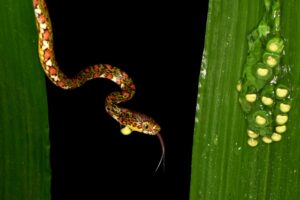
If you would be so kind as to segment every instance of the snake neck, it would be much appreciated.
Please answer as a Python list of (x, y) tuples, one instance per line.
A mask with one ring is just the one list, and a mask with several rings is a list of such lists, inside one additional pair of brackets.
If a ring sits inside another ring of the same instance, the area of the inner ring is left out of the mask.
[(131, 99), (134, 94), (134, 92), (132, 93), (130, 93), (124, 90), (120, 91), (122, 92), (114, 92), (109, 95), (108, 96), (105, 101), (105, 108), (108, 114), (116, 120), (120, 124), (125, 126), (128, 124), (128, 120), (132, 118), (133, 112), (125, 108), (119, 107), (118, 104), (122, 102), (125, 102)]

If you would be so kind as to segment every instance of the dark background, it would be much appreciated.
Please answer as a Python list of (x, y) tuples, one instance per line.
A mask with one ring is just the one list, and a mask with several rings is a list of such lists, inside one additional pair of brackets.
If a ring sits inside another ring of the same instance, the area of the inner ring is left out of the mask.
[(129, 136), (120, 135), (120, 125), (105, 112), (104, 99), (110, 93), (119, 89), (114, 83), (103, 79), (92, 80), (80, 88), (72, 91), (64, 91), (47, 81), (51, 140), (52, 190), (52, 199), (182, 199), (188, 199), (189, 189), (194, 116), (196, 102), (198, 77), (204, 41), (205, 26), (207, 11), (207, 2), (183, 1), (168, 3), (160, 1), (120, 2), (88, 0), (84, 1), (71, 1), (47, 0), (54, 31), (54, 42), (57, 60), (62, 70), (69, 76), (73, 76), (88, 65), (99, 63), (108, 63), (119, 67), (130, 75), (137, 87), (137, 92), (133, 99), (121, 106), (144, 113), (153, 117), (162, 127), (161, 133), (165, 141), (166, 151), (165, 169), (161, 168), (154, 173), (160, 157), (161, 150), (157, 137), (134, 133)]

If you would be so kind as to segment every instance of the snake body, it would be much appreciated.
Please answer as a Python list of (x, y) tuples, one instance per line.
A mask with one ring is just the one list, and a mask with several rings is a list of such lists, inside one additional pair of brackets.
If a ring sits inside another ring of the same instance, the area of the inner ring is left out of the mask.
[(112, 81), (120, 87), (121, 91), (113, 92), (106, 97), (105, 102), (105, 108), (108, 114), (116, 120), (122, 127), (121, 132), (124, 134), (129, 134), (134, 131), (150, 135), (157, 135), (159, 139), (162, 149), (162, 154), (157, 168), (157, 170), (164, 158), (165, 151), (163, 139), (159, 132), (161, 127), (150, 117), (141, 113), (130, 110), (126, 108), (119, 107), (118, 104), (129, 100), (134, 96), (136, 88), (131, 78), (123, 71), (118, 68), (108, 64), (97, 64), (87, 67), (72, 78), (67, 77), (60, 69), (56, 61), (53, 46), (53, 35), (51, 21), (45, 0), (33, 0), (33, 4), (38, 32), (38, 51), (41, 65), (47, 77), (57, 86), (66, 90), (78, 88), (91, 79), (100, 78), (104, 78)]

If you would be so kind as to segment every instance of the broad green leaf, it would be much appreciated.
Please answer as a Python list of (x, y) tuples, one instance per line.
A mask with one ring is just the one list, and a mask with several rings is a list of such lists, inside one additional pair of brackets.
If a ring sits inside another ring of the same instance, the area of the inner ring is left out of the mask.
[(50, 199), (50, 176), (49, 135), (47, 106), (45, 85), (43, 72), (39, 63), (37, 49), (37, 36), (32, 1), (28, 0), (1, 0), (0, 5), (0, 111), (0, 200), (45, 200)]
[(195, 125), (190, 196), (190, 200), (223, 199), (260, 199), (285, 200), (298, 199), (300, 195), (300, 151), (299, 147), (300, 141), (299, 133), (300, 125), (299, 121), (300, 115), (299, 93), (300, 87), (300, 27), (300, 1), (296, 0), (281, 1), (281, 23), (282, 33), (286, 41), (283, 63), (291, 67), (292, 73), (293, 97), (293, 106), (289, 116), (288, 131), (283, 134), (282, 142), (265, 144), (261, 141), (257, 147), (251, 147), (247, 145), (248, 136), (246, 132), (247, 126), (245, 118), (238, 101), (238, 93), (236, 89), (237, 82), (240, 78), (244, 63), (246, 59), (248, 47), (247, 42), (247, 37), (252, 30), (257, 27), (264, 13), (264, 0), (210, 0), (209, 6), (205, 44), (199, 81), (198, 101)]

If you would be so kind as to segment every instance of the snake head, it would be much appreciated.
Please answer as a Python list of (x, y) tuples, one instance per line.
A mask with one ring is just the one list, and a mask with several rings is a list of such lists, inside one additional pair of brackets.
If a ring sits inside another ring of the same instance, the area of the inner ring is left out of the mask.
[(135, 131), (150, 135), (156, 135), (160, 130), (161, 129), (159, 125), (154, 120), (154, 119), (144, 114), (135, 112), (132, 112), (132, 117), (133, 123), (126, 125), (133, 131)]
[(144, 114), (137, 112), (132, 111), (128, 109), (124, 109), (123, 107), (122, 112), (122, 116), (120, 116), (120, 120), (118, 121), (128, 129), (128, 134), (130, 134), (132, 130), (133, 131), (134, 131), (150, 135), (156, 135), (160, 130), (161, 129), (159, 125), (150, 117)]

